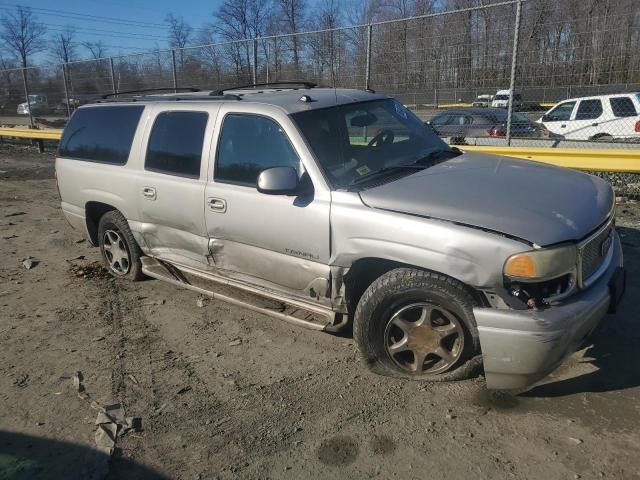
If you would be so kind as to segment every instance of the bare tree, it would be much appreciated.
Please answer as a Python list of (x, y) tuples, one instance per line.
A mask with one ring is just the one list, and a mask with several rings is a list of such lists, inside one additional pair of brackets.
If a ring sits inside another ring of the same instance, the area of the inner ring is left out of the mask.
[(248, 41), (235, 43), (230, 49), (233, 58), (237, 61), (242, 52), (244, 59), (244, 65), (236, 64), (236, 68), (241, 70), (248, 76), (251, 69), (250, 50), (250, 39), (258, 37), (264, 34), (271, 4), (268, 0), (224, 0), (214, 15), (218, 22), (211, 27), (225, 40), (231, 41), (244, 40)]
[(170, 13), (166, 16), (165, 21), (168, 25), (169, 29), (169, 46), (172, 48), (185, 48), (190, 43), (193, 32), (193, 28), (189, 24), (184, 21), (183, 17), (177, 17)]
[(83, 42), (82, 45), (84, 48), (88, 50), (93, 59), (98, 59), (103, 58), (107, 55), (106, 48), (101, 40), (96, 42)]
[(64, 31), (53, 36), (52, 39), (51, 51), (55, 58), (66, 64), (75, 59), (77, 46), (75, 39), (76, 31), (69, 25), (67, 25)]
[(0, 18), (0, 38), (4, 41), (7, 48), (20, 59), (22, 67), (26, 68), (30, 56), (45, 49), (44, 37), (46, 32), (44, 25), (38, 22), (32, 11), (29, 7), (19, 6), (14, 10), (16, 11), (7, 13)]
[[(278, 4), (279, 12), (282, 16), (283, 32), (289, 34), (298, 32), (304, 21), (305, 0), (278, 0)], [(299, 39), (297, 35), (293, 35), (291, 38), (292, 44), (292, 50), (294, 70), (297, 74), (299, 71)]]

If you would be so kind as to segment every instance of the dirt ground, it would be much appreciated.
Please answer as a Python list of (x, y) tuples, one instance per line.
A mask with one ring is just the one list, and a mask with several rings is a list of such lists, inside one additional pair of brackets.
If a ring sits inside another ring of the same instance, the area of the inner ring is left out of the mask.
[[(0, 479), (56, 479), (119, 478), (224, 479), (466, 478), (497, 479), (640, 479), (640, 306), (634, 300), (640, 296), (640, 204), (626, 203), (618, 206), (618, 226), (623, 239), (629, 283), (619, 314), (609, 316), (589, 347), (573, 355), (566, 364), (541, 385), (518, 397), (487, 393), (482, 378), (450, 384), (397, 381), (373, 375), (361, 364), (352, 338), (306, 330), (223, 303), (211, 301), (199, 308), (197, 294), (154, 280), (130, 284), (108, 278), (94, 263), (100, 256), (62, 218), (53, 175), (53, 155), (0, 144)], [(100, 405), (122, 403), (128, 415), (142, 417), (142, 429), (118, 438), (116, 451), (106, 471), (104, 458), (94, 450), (96, 410), (76, 393), (72, 375), (82, 371), (85, 392)], [(22, 263), (30, 256), (35, 265), (27, 271)]]

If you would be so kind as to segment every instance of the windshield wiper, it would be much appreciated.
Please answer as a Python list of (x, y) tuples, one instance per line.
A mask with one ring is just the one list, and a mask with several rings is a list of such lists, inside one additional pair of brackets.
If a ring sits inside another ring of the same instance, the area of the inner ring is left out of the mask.
[(437, 150), (433, 151), (426, 155), (419, 158), (411, 163), (388, 166), (383, 168), (366, 174), (353, 180), (349, 184), (349, 186), (357, 185), (368, 181), (380, 176), (384, 176), (391, 173), (404, 170), (422, 170), (432, 166), (434, 161), (445, 154), (449, 156), (448, 158), (462, 154), (462, 153), (457, 147), (452, 147), (450, 148)]
[(429, 163), (442, 157), (447, 156), (447, 159), (450, 158), (461, 155), (463, 152), (456, 147), (450, 147), (450, 148), (435, 150), (415, 160), (411, 165), (429, 166), (433, 166), (428, 164)]
[(405, 170), (423, 170), (426, 166), (414, 163), (412, 164), (404, 164), (389, 166), (383, 168), (366, 174), (360, 177), (353, 179), (349, 184), (349, 186), (357, 185), (373, 179), (380, 176), (384, 176), (394, 172)]

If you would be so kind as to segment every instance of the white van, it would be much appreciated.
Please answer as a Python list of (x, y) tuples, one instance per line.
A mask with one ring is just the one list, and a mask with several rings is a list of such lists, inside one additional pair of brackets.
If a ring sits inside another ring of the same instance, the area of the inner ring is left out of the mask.
[(603, 141), (617, 139), (640, 139), (640, 92), (626, 94), (604, 95), (571, 99), (561, 102), (548, 111), (539, 121), (551, 132), (573, 140), (598, 140)]
[[(511, 93), (510, 88), (505, 90), (498, 90), (495, 95), (491, 104), (492, 108), (508, 108), (508, 104)], [(516, 90), (513, 97), (513, 109), (521, 109), (523, 105), (522, 97), (521, 93)]]

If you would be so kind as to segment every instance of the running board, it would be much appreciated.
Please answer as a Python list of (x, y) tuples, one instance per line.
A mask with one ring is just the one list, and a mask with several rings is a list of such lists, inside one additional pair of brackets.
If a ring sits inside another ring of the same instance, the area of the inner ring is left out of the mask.
[(288, 298), (273, 292), (245, 285), (232, 279), (203, 272), (184, 266), (177, 267), (171, 264), (144, 255), (141, 259), (143, 273), (150, 277), (192, 290), (206, 296), (282, 320), (303, 327), (323, 331), (336, 332), (342, 329), (347, 324), (347, 316), (334, 312), (328, 308)]

